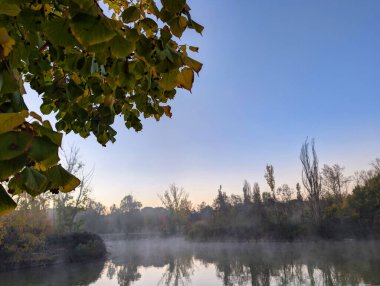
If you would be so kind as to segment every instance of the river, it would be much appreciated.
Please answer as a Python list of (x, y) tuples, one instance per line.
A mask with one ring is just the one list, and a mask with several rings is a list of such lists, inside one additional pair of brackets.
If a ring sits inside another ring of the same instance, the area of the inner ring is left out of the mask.
[(180, 238), (169, 239), (151, 239), (129, 240), (120, 239), (106, 240), (108, 259), (103, 262), (94, 262), (83, 264), (57, 265), (44, 268), (27, 269), (0, 273), (0, 285), (20, 286), (29, 285), (94, 285), (99, 286), (118, 285), (122, 286), (135, 285), (238, 285), (380, 285), (380, 241), (309, 242), (285, 243), (264, 242), (252, 243), (196, 243), (188, 242)]

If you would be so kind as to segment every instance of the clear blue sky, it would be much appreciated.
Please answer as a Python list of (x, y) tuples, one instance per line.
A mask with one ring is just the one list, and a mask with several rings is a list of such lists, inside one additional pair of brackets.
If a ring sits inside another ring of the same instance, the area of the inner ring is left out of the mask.
[(157, 194), (162, 192), (173, 182), (184, 187), (194, 202), (211, 202), (220, 184), (227, 193), (240, 193), (244, 179), (259, 182), (263, 191), (268, 189), (264, 182), (264, 169), (267, 162), (274, 165), (277, 185), (287, 183), (293, 187), (301, 178), (301, 168), (299, 157), (300, 147), (307, 136), (315, 138), (321, 165), (338, 163), (346, 167), (347, 176), (356, 170), (369, 168), (369, 162), (380, 155), (380, 33), (380, 0), (303, 1), (257, 1), (193, 0), (188, 3), (192, 8), (192, 17), (206, 27), (202, 37), (190, 32), (184, 37), (182, 41), (200, 47), (200, 52), (195, 57), (205, 64), (200, 76), (196, 78), (192, 94), (181, 90), (172, 104), (173, 118), (159, 121), (145, 120), (143, 132), (137, 133), (124, 129), (120, 121), (115, 125), (118, 132), (118, 142), (105, 148), (97, 144), (94, 137), (86, 140), (70, 135), (65, 139), (66, 146), (75, 142), (81, 150), (82, 158), (90, 168), (95, 166), (95, 175), (92, 182), (94, 198), (108, 205), (114, 202), (119, 203), (124, 195), (131, 193), (145, 205), (159, 205)]

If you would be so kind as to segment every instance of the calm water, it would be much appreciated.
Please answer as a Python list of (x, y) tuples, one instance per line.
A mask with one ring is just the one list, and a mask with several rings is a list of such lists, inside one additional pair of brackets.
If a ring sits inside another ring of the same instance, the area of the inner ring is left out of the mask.
[(351, 242), (287, 243), (268, 243), (246, 244), (222, 243), (189, 243), (179, 239), (171, 239), (165, 240), (157, 239), (155, 240), (107, 240), (107, 246), (109, 253), (109, 258), (106, 262), (71, 265), (58, 265), (52, 267), (0, 273), (0, 285), (22, 286), (27, 285), (148, 285), (305, 285), (380, 285), (380, 242)]

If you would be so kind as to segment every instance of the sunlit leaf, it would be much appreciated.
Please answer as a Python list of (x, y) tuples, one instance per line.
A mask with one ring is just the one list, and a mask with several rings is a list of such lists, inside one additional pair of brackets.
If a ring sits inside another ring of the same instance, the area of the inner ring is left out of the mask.
[(22, 112), (14, 113), (0, 113), (0, 123), (1, 121), (0, 128), (0, 134), (3, 133), (13, 130), (16, 127), (22, 124), (25, 120), (28, 115), (28, 111), (20, 111)]
[(190, 46), (189, 45), (189, 49), (194, 52), (198, 52), (199, 50), (199, 48), (198, 47)]
[(177, 70), (173, 70), (172, 72), (166, 73), (162, 75), (162, 79), (160, 82), (161, 87), (165, 89), (166, 90), (170, 90), (177, 86), (177, 78), (178, 72)]
[(185, 68), (178, 74), (177, 78), (178, 82), (178, 86), (186, 89), (190, 91), (192, 87), (194, 79), (194, 74), (193, 70), (189, 68)]
[(162, 106), (163, 109), (166, 116), (168, 116), (170, 118), (172, 117), (171, 108), (170, 106)]
[(186, 57), (184, 60), (184, 62), (196, 72), (199, 73), (201, 70), (203, 65), (199, 62), (189, 57)]
[[(3, 53), (5, 57), (7, 57), (15, 44), (15, 40), (9, 36), (7, 31), (5, 28), (1, 27), (0, 28), (0, 45), (1, 45), (3, 49)], [(1, 5), (0, 7), (0, 14), (1, 12)]]
[(56, 188), (60, 190), (62, 192), (69, 192), (73, 190), (80, 185), (80, 180), (65, 170), (61, 165), (58, 165), (51, 168), (45, 172), (46, 177), (52, 182), (51, 188)]

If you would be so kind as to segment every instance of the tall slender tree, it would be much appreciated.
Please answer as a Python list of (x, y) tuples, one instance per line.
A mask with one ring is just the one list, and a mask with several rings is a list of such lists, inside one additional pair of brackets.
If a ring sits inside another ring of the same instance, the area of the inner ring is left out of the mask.
[(308, 199), (310, 203), (314, 223), (319, 224), (321, 216), (320, 202), (322, 190), (321, 177), (319, 169), (319, 162), (317, 154), (315, 149), (314, 138), (311, 141), (311, 155), (310, 152), (310, 146), (307, 139), (301, 148), (300, 158), (302, 165), (302, 181), (304, 186), (308, 193)]
[(273, 199), (276, 200), (275, 191), (275, 184), (274, 171), (274, 167), (272, 165), (268, 164), (267, 166), (266, 164), (266, 172), (264, 176), (271, 191)]

